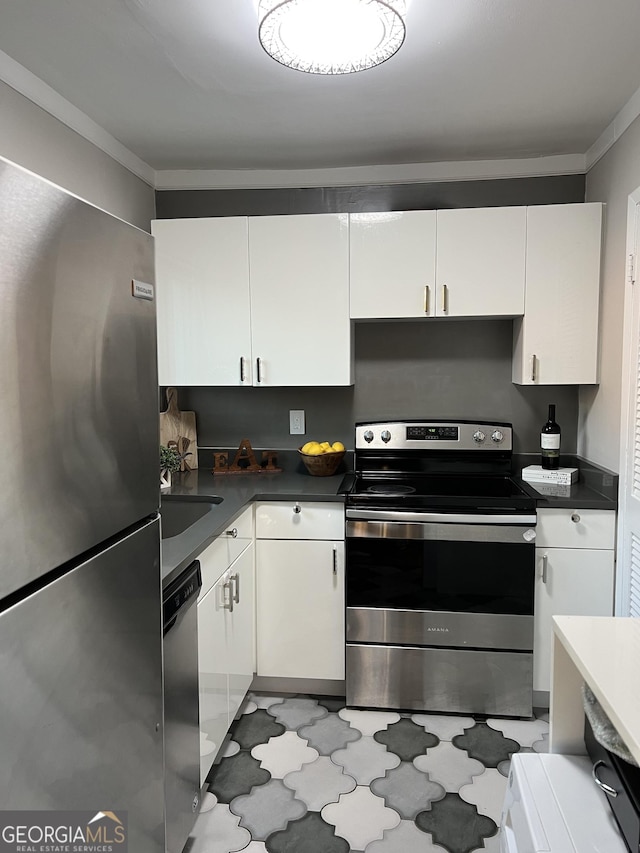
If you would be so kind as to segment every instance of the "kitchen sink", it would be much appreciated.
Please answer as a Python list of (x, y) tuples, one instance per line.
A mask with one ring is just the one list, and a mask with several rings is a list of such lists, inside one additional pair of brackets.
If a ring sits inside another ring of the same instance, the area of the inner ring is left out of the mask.
[(180, 535), (213, 510), (218, 504), (222, 503), (223, 498), (216, 496), (208, 496), (204, 498), (172, 498), (162, 497), (160, 512), (161, 518), (162, 538), (167, 539)]

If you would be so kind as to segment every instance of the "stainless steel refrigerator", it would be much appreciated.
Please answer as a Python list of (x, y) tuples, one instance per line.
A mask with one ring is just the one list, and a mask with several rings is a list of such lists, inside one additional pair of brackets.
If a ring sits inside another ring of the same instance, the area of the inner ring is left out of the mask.
[(0, 422), (3, 434), (0, 476), (0, 809), (127, 811), (130, 850), (139, 853), (164, 853), (162, 757), (162, 623), (158, 505), (158, 407), (155, 317), (151, 236), (5, 161), (0, 161)]

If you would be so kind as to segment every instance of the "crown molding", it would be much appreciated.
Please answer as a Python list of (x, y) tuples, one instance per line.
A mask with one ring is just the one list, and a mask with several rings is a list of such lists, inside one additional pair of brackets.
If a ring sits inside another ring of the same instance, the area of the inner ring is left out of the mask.
[(318, 169), (263, 170), (155, 170), (50, 86), (4, 52), (0, 50), (0, 79), (101, 150), (152, 187), (159, 190), (196, 189), (256, 189), (450, 181), (527, 177), (585, 173), (595, 165), (640, 115), (640, 87), (631, 97), (604, 131), (585, 153), (497, 160), (486, 160), (343, 167)]
[(586, 165), (586, 171), (590, 170), (618, 140), (640, 114), (640, 87), (631, 97), (617, 114), (608, 126), (588, 150), (585, 155)]
[(152, 187), (155, 187), (155, 170), (127, 148), (92, 119), (31, 72), (4, 52), (0, 50), (0, 80), (1, 80), (101, 150)]
[(350, 186), (372, 184), (406, 183), (493, 179), (585, 173), (585, 159), (583, 154), (569, 154), (543, 157), (501, 160), (488, 160), (344, 167), (325, 169), (265, 170), (160, 170), (156, 172), (156, 190), (216, 189), (261, 189), (333, 186)]

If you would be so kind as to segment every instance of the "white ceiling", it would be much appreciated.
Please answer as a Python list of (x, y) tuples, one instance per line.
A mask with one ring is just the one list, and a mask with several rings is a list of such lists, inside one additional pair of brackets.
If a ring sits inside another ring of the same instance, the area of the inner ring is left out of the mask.
[(255, 0), (0, 0), (0, 49), (44, 81), (154, 169), (260, 170), (300, 169), (536, 157), (587, 152), (640, 86), (640, 3), (636, 0), (410, 0), (405, 43), (398, 54), (380, 67), (353, 75), (333, 77), (309, 75), (281, 67), (264, 53), (257, 40)]

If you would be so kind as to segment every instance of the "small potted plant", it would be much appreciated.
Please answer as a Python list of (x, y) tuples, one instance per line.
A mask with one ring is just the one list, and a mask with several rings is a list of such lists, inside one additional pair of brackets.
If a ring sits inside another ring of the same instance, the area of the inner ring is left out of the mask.
[(160, 445), (160, 485), (161, 491), (171, 488), (171, 474), (180, 470), (181, 464), (181, 456), (174, 448)]

